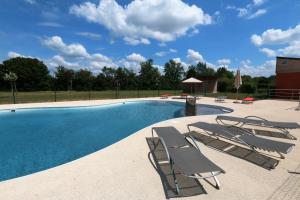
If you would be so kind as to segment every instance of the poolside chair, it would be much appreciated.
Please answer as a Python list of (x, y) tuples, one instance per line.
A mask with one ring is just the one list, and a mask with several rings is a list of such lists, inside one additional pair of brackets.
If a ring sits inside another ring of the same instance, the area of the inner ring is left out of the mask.
[[(269, 121), (263, 118), (256, 116), (247, 116), (243, 118), (241, 117), (227, 116), (223, 116), (219, 115), (221, 116), (217, 116), (216, 121), (220, 124), (227, 125), (231, 125), (238, 126), (242, 128), (245, 125), (250, 125), (264, 127), (273, 128), (278, 130), (283, 134), (286, 136), (290, 137), (290, 138), (295, 140), (297, 139), (295, 136), (291, 135), (287, 129), (295, 129), (300, 128), (300, 126), (298, 123), (294, 122), (283, 122)], [(229, 124), (223, 121), (235, 122), (235, 124)]]
[(255, 136), (252, 132), (233, 126), (226, 126), (218, 124), (214, 124), (203, 122), (195, 122), (197, 123), (188, 124), (188, 128), (190, 132), (190, 127), (194, 127), (198, 128), (202, 130), (209, 135), (215, 136), (215, 137), (219, 138), (219, 137), (244, 145), (248, 147), (252, 150), (256, 152), (258, 151), (255, 149), (260, 149), (266, 151), (277, 152), (283, 160), (285, 158), (282, 154), (282, 153), (286, 154), (290, 152), (293, 148), (295, 146), (294, 144), (276, 141)]
[(252, 97), (245, 97), (247, 98), (243, 98), (242, 101), (243, 104), (249, 104), (253, 103), (255, 99)]
[[(225, 173), (225, 171), (219, 167), (202, 154), (197, 144), (193, 138), (189, 136), (189, 139), (195, 144), (193, 145), (188, 139), (188, 138), (181, 134), (176, 128), (172, 127), (156, 127), (152, 129), (152, 137), (154, 137), (154, 132), (156, 133), (160, 140), (166, 152), (167, 156), (172, 172), (176, 188), (176, 191), (179, 195), (179, 191), (180, 192), (174, 168), (175, 167), (180, 171), (181, 171), (184, 176), (196, 179), (214, 178), (216, 185), (217, 190), (220, 188), (220, 184), (216, 176), (222, 173)], [(201, 176), (202, 173), (211, 173), (211, 175)]]
[(227, 96), (219, 96), (215, 98), (215, 101), (218, 102), (224, 102), (225, 100), (226, 98), (227, 100)]

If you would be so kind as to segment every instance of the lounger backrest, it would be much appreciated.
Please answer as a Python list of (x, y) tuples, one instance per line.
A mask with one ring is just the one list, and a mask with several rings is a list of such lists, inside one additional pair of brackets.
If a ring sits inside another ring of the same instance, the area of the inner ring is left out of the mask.
[(216, 120), (224, 120), (238, 122), (247, 124), (252, 125), (266, 126), (271, 127), (286, 128), (291, 129), (300, 128), (300, 126), (298, 123), (292, 122), (280, 122), (264, 120), (256, 119), (243, 118), (241, 117), (227, 116), (219, 115), (221, 116), (217, 116)]
[(153, 129), (160, 138), (162, 138), (165, 143), (166, 146), (169, 147), (179, 147), (189, 145), (189, 144), (185, 138), (176, 128), (169, 126), (167, 127), (157, 127), (153, 128)]
[(221, 135), (222, 137), (231, 138), (235, 136), (234, 133), (236, 132), (232, 132), (227, 129), (228, 128), (217, 124), (211, 124), (204, 122), (196, 122), (198, 123), (190, 124), (190, 125), (201, 129), (205, 131), (207, 131), (213, 133), (217, 135)]

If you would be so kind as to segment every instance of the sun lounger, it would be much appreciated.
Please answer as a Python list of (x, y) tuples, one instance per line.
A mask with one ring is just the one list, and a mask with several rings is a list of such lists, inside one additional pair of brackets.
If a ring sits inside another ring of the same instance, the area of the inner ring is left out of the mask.
[(215, 98), (215, 101), (218, 102), (224, 102), (225, 100), (226, 98), (227, 100), (227, 96), (219, 96)]
[(290, 134), (288, 130), (286, 129), (295, 129), (300, 128), (300, 126), (298, 123), (294, 122), (283, 122), (269, 121), (263, 118), (255, 116), (248, 116), (243, 118), (241, 117), (227, 116), (223, 116), (219, 115), (221, 116), (217, 116), (216, 121), (219, 123), (226, 125), (232, 125), (225, 122), (223, 121), (236, 122), (233, 125), (237, 126), (242, 127), (245, 125), (250, 125), (264, 127), (273, 128), (278, 130), (283, 134), (290, 137), (291, 138), (296, 140), (297, 138)]
[[(222, 173), (225, 173), (225, 171), (219, 167), (202, 154), (197, 144), (193, 138), (189, 137), (194, 144), (194, 145), (183, 135), (179, 131), (173, 127), (156, 127), (152, 129), (152, 136), (154, 136), (154, 132), (156, 133), (165, 149), (171, 168), (173, 174), (173, 178), (176, 186), (176, 190), (179, 195), (179, 191), (180, 192), (174, 169), (174, 165), (184, 176), (192, 178), (197, 179), (215, 178), (216, 186), (217, 190), (220, 188), (220, 184), (216, 176)], [(210, 175), (204, 176), (200, 176), (204, 173), (210, 173)]]
[(243, 104), (249, 104), (253, 103), (255, 99), (252, 97), (245, 97), (247, 98), (243, 98), (242, 101)]
[(202, 130), (209, 135), (212, 135), (217, 137), (218, 138), (220, 137), (246, 146), (253, 150), (254, 151), (256, 151), (256, 149), (260, 149), (266, 151), (276, 152), (280, 155), (281, 159), (285, 157), (281, 153), (286, 154), (290, 152), (293, 148), (296, 145), (289, 143), (281, 142), (263, 138), (262, 137), (258, 137), (254, 135), (249, 131), (242, 129), (238, 127), (232, 126), (231, 127), (218, 124), (212, 124), (204, 122), (199, 122), (191, 124), (190, 125), (189, 123), (188, 128), (190, 131), (190, 127), (194, 127), (198, 128)]

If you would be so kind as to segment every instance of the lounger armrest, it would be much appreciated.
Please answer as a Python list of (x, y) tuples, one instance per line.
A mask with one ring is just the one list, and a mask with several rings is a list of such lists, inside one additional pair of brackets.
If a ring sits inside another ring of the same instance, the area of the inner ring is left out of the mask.
[(246, 118), (244, 119), (254, 118), (265, 121), (269, 121), (266, 119), (261, 117), (255, 116), (247, 116), (243, 118)]

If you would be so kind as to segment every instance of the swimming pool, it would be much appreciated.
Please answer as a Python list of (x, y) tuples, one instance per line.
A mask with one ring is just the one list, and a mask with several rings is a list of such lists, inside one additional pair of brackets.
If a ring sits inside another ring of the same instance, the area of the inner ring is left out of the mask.
[[(135, 102), (118, 103), (108, 105), (85, 107), (55, 108), (20, 109), (15, 112), (5, 111), (0, 111), (0, 181), (18, 177), (54, 167), (74, 160), (104, 148), (118, 141), (147, 126), (160, 121), (178, 117), (184, 117), (184, 112), (185, 104), (180, 102), (160, 101), (137, 101)], [(215, 107), (200, 104), (198, 115), (217, 114), (221, 114), (227, 112), (231, 110), (221, 107)]]

